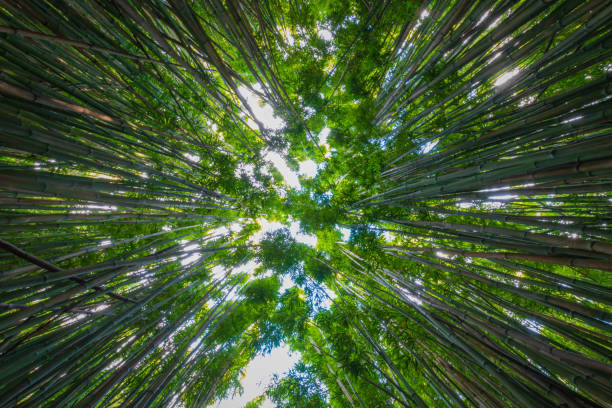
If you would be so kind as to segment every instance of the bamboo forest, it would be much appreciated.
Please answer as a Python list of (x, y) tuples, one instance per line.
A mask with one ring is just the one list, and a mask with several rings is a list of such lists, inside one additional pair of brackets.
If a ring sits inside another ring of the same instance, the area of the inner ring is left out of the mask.
[[(338, 408), (431, 407), (612, 407), (612, 2), (599, 0), (0, 0), (0, 407)], [(292, 353), (292, 365), (271, 377), (256, 395), (238, 403), (249, 364), (283, 349)]]

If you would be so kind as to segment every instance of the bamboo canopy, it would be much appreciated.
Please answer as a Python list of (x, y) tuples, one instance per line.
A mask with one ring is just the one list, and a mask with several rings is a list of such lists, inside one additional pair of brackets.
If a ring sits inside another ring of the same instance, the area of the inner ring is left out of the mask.
[[(301, 355), (301, 363), (248, 406), (257, 408), (266, 398), (280, 407), (612, 407), (612, 3), (601, 0), (392, 1), (158, 0), (0, 1), (0, 407), (213, 407), (234, 392), (249, 361), (284, 342)], [(300, 186), (291, 188), (269, 161), (276, 154), (294, 169), (311, 160), (319, 172), (311, 179), (300, 172)], [(263, 218), (316, 237), (316, 245), (306, 245), (287, 229), (260, 235)], [(281, 129), (274, 129), (252, 101), (257, 99), (284, 121)]]

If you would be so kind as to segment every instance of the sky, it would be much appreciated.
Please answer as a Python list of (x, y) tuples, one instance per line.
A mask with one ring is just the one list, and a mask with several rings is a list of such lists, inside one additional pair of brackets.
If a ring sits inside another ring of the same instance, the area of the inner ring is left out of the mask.
[[(240, 381), (244, 391), (242, 395), (232, 395), (217, 404), (215, 408), (242, 408), (245, 404), (263, 393), (267, 385), (269, 385), (274, 374), (281, 376), (290, 369), (300, 358), (299, 353), (290, 351), (289, 346), (283, 343), (279, 347), (272, 350), (269, 354), (255, 357), (247, 366), (244, 371), (244, 376)], [(309, 178), (315, 177), (321, 167), (312, 160), (300, 161), (298, 171), (293, 171), (279, 152), (267, 151), (264, 155), (264, 159), (275, 166), (282, 176), (287, 186), (294, 189), (302, 189), (298, 176)], [(264, 103), (252, 92), (243, 86), (238, 89), (249, 105), (254, 114), (268, 129), (277, 130), (284, 126), (284, 122), (274, 115), (273, 108)], [(299, 222), (289, 219), (289, 231), (296, 241), (306, 244), (312, 247), (316, 247), (316, 236), (300, 232)], [(250, 238), (251, 242), (258, 243), (266, 233), (274, 231), (287, 226), (277, 222), (271, 222), (263, 218), (256, 219), (262, 228)], [(326, 148), (329, 158), (330, 148), (327, 140), (330, 130), (326, 126), (318, 135), (319, 144)], [(293, 286), (294, 282), (288, 277), (282, 279), (281, 292)], [(350, 232), (347, 228), (339, 228), (343, 240), (348, 240)], [(251, 262), (244, 265), (241, 270), (253, 270), (259, 265)], [(198, 259), (197, 253), (185, 258), (181, 262), (190, 263)], [(262, 408), (273, 408), (272, 402), (267, 400), (262, 404)], [(249, 118), (248, 123), (254, 128), (258, 128), (253, 120)], [(186, 157), (194, 162), (200, 159), (195, 157)], [(259, 91), (258, 85), (253, 86)]]
[[(299, 353), (290, 351), (289, 346), (283, 343), (280, 347), (274, 349), (268, 354), (255, 357), (247, 366), (244, 371), (244, 376), (240, 381), (244, 391), (242, 395), (232, 395), (217, 404), (215, 408), (240, 408), (250, 401), (264, 392), (266, 387), (271, 381), (274, 374), (281, 376), (290, 369), (298, 362), (300, 357)], [(302, 189), (298, 176), (309, 178), (316, 176), (319, 168), (313, 160), (307, 160), (299, 163), (299, 168), (297, 172), (290, 169), (282, 155), (277, 152), (267, 151), (264, 155), (264, 159), (275, 166), (282, 175), (287, 186), (294, 189)], [(239, 91), (246, 100), (254, 114), (268, 129), (277, 130), (284, 126), (283, 121), (275, 116), (272, 108), (268, 105), (261, 102), (257, 96), (245, 87), (240, 87)], [(266, 233), (287, 227), (279, 222), (270, 222), (263, 217), (256, 220), (262, 228), (249, 239), (255, 243), (259, 242)], [(315, 247), (316, 243), (316, 236), (300, 232), (299, 222), (289, 219), (289, 231), (296, 241)], [(289, 276), (282, 279), (281, 292), (294, 285)], [(329, 131), (326, 127), (321, 133), (319, 138), (320, 144), (326, 144)], [(262, 408), (273, 408), (272, 401), (267, 400), (262, 404)], [(250, 263), (244, 266), (249, 269), (255, 269), (258, 265), (254, 263)], [(255, 122), (249, 119), (249, 125), (256, 129)]]
[[(281, 173), (287, 186), (294, 189), (301, 189), (301, 185), (298, 178), (298, 175), (308, 178), (313, 178), (317, 173), (320, 167), (312, 160), (300, 161), (298, 173), (289, 168), (285, 160), (280, 153), (272, 151), (267, 151), (264, 155), (264, 159), (275, 166), (277, 170)], [(283, 120), (275, 116), (272, 107), (260, 100), (257, 95), (244, 86), (239, 87), (240, 94), (244, 97), (252, 111), (259, 121), (263, 123), (266, 128), (273, 130), (280, 130), (285, 124)], [(329, 128), (324, 128), (319, 135), (319, 144), (325, 146), (329, 152), (329, 146), (327, 143), (327, 137), (330, 131)], [(253, 128), (257, 128), (256, 124), (251, 118), (246, 121)], [(261, 87), (256, 83), (253, 87), (256, 91), (261, 91)]]
[[(231, 397), (219, 403), (216, 408), (240, 408), (253, 399), (264, 392), (266, 387), (271, 381), (274, 374), (281, 374), (289, 370), (293, 365), (299, 361), (300, 355), (296, 352), (291, 352), (286, 344), (282, 344), (281, 346), (271, 351), (270, 354), (255, 357), (247, 366), (245, 370), (245, 376), (240, 380), (244, 390), (243, 395)], [(268, 400), (261, 405), (262, 408), (274, 408), (272, 402)]]
[[(280, 347), (274, 349), (268, 354), (255, 357), (246, 367), (241, 381), (244, 391), (242, 395), (233, 395), (217, 404), (215, 408), (240, 408), (256, 397), (262, 394), (270, 383), (274, 374), (280, 375), (292, 368), (295, 363), (299, 361), (299, 353), (290, 351), (289, 346), (283, 343)], [(298, 172), (292, 170), (279, 152), (271, 151), (265, 151), (263, 159), (272, 164), (282, 175), (287, 187), (298, 190), (302, 188), (298, 177), (313, 178), (322, 167), (311, 160), (300, 162)], [(266, 128), (273, 130), (280, 130), (285, 124), (282, 120), (274, 115), (273, 108), (260, 100), (258, 96), (242, 85), (238, 90), (247, 102), (253, 113)], [(252, 242), (257, 243), (263, 238), (264, 234), (285, 227), (281, 222), (270, 222), (263, 218), (258, 218), (261, 229), (250, 238)], [(316, 247), (316, 236), (300, 233), (298, 221), (290, 220), (289, 229), (292, 236), (299, 242)], [(326, 158), (330, 158), (331, 150), (327, 140), (331, 129), (325, 127), (318, 135), (319, 145), (326, 148)], [(515, 69), (499, 76), (495, 82), (496, 87), (502, 87), (521, 71)], [(289, 277), (284, 277), (282, 283), (281, 292), (295, 284)], [(328, 30), (321, 29), (319, 35), (324, 39), (330, 42), (332, 35)], [(350, 234), (350, 230), (343, 228), (338, 228), (342, 235), (342, 241), (348, 241)], [(423, 153), (427, 153), (436, 146), (437, 141), (433, 141), (424, 147)], [(257, 268), (257, 263), (252, 262), (243, 266), (244, 270)], [(182, 262), (193, 262), (200, 254), (194, 254)], [(262, 408), (273, 408), (272, 402), (267, 400), (262, 404)], [(257, 126), (251, 118), (246, 121), (255, 130)], [(186, 157), (190, 160), (198, 161), (200, 157)], [(258, 91), (262, 91), (257, 83), (253, 87)], [(428, 14), (425, 10), (422, 19), (427, 18)], [(289, 32), (289, 42), (293, 41)]]
[[(245, 375), (240, 381), (244, 391), (243, 395), (233, 395), (217, 404), (215, 408), (241, 408), (248, 402), (264, 392), (267, 385), (271, 382), (272, 377), (275, 373), (280, 376), (291, 368), (299, 359), (299, 353), (290, 351), (288, 346), (283, 343), (280, 347), (273, 349), (269, 354), (255, 357), (247, 366), (244, 371)], [(267, 232), (272, 232), (286, 226), (278, 222), (270, 222), (262, 217), (256, 220), (261, 225), (261, 230), (252, 235), (250, 240), (255, 243), (259, 242)], [(299, 242), (312, 246), (316, 246), (316, 236), (300, 232), (298, 222), (290, 220), (289, 232)], [(280, 291), (281, 293), (295, 284), (289, 277), (283, 277)], [(244, 265), (244, 270), (253, 270), (259, 265), (253, 261)], [(261, 407), (266, 408), (273, 408), (272, 402), (266, 400)]]
[[(289, 346), (283, 343), (279, 347), (272, 350), (269, 354), (255, 357), (247, 366), (244, 371), (244, 376), (240, 381), (244, 390), (243, 394), (231, 396), (217, 404), (215, 408), (242, 408), (245, 404), (264, 392), (266, 387), (271, 381), (274, 374), (281, 376), (290, 369), (300, 358), (299, 353), (290, 351)], [(267, 151), (264, 155), (264, 159), (275, 166), (282, 175), (287, 186), (294, 189), (302, 189), (298, 176), (309, 178), (315, 177), (321, 167), (312, 160), (300, 161), (298, 172), (293, 171), (279, 152)], [(252, 92), (243, 86), (238, 90), (246, 100), (257, 119), (263, 123), (266, 128), (274, 130), (282, 129), (284, 122), (274, 115), (272, 107), (264, 103)], [(299, 222), (289, 219), (289, 231), (295, 240), (313, 247), (316, 247), (316, 236), (300, 232)], [(277, 222), (271, 222), (262, 217), (256, 220), (261, 225), (261, 230), (254, 234), (250, 240), (255, 243), (259, 242), (267, 232), (271, 232), (287, 226)], [(330, 148), (327, 140), (330, 130), (326, 126), (318, 135), (319, 144), (327, 149), (329, 158)], [(281, 292), (293, 286), (294, 282), (288, 277), (282, 279)], [(347, 228), (340, 228), (343, 240), (348, 240), (350, 232)], [(262, 408), (272, 408), (273, 404), (268, 399), (262, 404)], [(256, 263), (251, 262), (245, 265), (245, 269), (253, 269), (257, 267)], [(248, 122), (251, 127), (258, 128), (253, 120), (249, 118)], [(260, 92), (257, 84), (253, 87)], [(322, 35), (327, 35), (324, 31)], [(193, 261), (192, 257), (189, 261)]]

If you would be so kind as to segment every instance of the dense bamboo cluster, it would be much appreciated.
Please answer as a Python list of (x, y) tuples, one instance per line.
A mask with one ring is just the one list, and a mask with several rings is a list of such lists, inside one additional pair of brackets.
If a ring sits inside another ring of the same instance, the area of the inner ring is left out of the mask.
[[(352, 2), (343, 11), (309, 11), (307, 2), (184, 0), (0, 1), (0, 407), (204, 407), (219, 401), (237, 384), (242, 368), (265, 345), (288, 341), (326, 384), (326, 404), (335, 407), (607, 407), (612, 402), (612, 194), (612, 5), (604, 0), (498, 1), (434, 0), (417, 5), (387, 0)], [(264, 153), (277, 148), (322, 162), (333, 187), (305, 186), (302, 192), (279, 197), (275, 186), (239, 176), (241, 165), (261, 170)], [(275, 213), (298, 217), (320, 240), (315, 249), (273, 240), (259, 246), (251, 240), (256, 219)], [(313, 137), (315, 127), (360, 103), (367, 107), (326, 148)], [(288, 28), (303, 12), (318, 30), (333, 23), (350, 33), (326, 54), (305, 28)], [(269, 103), (286, 122), (285, 132), (273, 132), (254, 113), (244, 90)], [(330, 294), (330, 308), (316, 313), (296, 288), (279, 297), (278, 276), (290, 274), (306, 294)], [(366, 85), (357, 87), (351, 73), (365, 59), (367, 44), (383, 37)], [(316, 50), (306, 66), (318, 75), (311, 85), (294, 65), (310, 47)], [(255, 258), (274, 271), (267, 279), (243, 267)], [(367, 119), (364, 141), (338, 137)], [(351, 238), (340, 242), (336, 227), (351, 228)], [(365, 17), (350, 29), (356, 9)], [(319, 111), (303, 107), (320, 97)], [(286, 31), (301, 39), (289, 47)], [(283, 204), (273, 207), (266, 199), (272, 197)]]
[[(395, 62), (377, 100), (377, 121), (393, 123), (391, 136), (406, 134), (422, 142), (389, 162), (382, 173), (381, 192), (355, 204), (353, 212), (369, 207), (383, 208), (373, 229), (393, 234), (393, 240), (380, 245), (387, 255), (401, 259), (396, 270), (373, 266), (345, 248), (358, 275), (342, 274), (351, 284), (343, 288), (345, 296), (377, 299), (374, 307), (393, 311), (398, 320), (406, 319), (424, 336), (404, 347), (406, 355), (416, 359), (428, 381), (430, 390), (452, 406), (607, 406), (612, 399), (610, 378), (612, 353), (609, 272), (612, 268), (610, 216), (610, 182), (612, 175), (612, 139), (610, 131), (610, 46), (612, 9), (609, 3), (575, 1), (480, 4), (440, 1), (428, 5), (428, 17), (414, 21), (398, 43)], [(392, 372), (388, 380), (405, 406), (424, 405), (409, 384), (382, 353)], [(388, 349), (402, 343), (387, 320)], [(498, 79), (510, 72), (515, 76), (505, 84)]]
[[(218, 327), (232, 314), (248, 285), (245, 273), (223, 272), (230, 256), (241, 237), (232, 236), (226, 227), (244, 214), (244, 204), (227, 194), (221, 181), (224, 163), (249, 156), (265, 136), (245, 125), (250, 109), (236, 88), (246, 81), (227, 65), (221, 54), (224, 47), (237, 47), (264, 88), (267, 97), (283, 100), (271, 68), (259, 65), (249, 37), (251, 26), (228, 26), (229, 18), (260, 25), (260, 31), (274, 28), (263, 11), (212, 2), (206, 8), (194, 9), (185, 2), (148, 2), (146, 7), (126, 2), (25, 2), (6, 2), (0, 7), (2, 63), (0, 207), (2, 228), (1, 296), (1, 406), (113, 406), (120, 401), (139, 407), (166, 406), (181, 396), (175, 392), (188, 387), (191, 406), (204, 406), (209, 403), (237, 353), (244, 353), (245, 333), (236, 338), (219, 333)], [(207, 20), (216, 22), (210, 27), (201, 26)]]

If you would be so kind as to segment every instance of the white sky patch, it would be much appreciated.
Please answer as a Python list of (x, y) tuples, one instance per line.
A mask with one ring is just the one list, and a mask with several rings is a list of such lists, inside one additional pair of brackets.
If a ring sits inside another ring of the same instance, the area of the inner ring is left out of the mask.
[(338, 229), (342, 236), (342, 240), (345, 242), (349, 240), (350, 236), (350, 229), (342, 227), (341, 227)]
[(312, 160), (308, 160), (299, 163), (299, 174), (305, 176), (303, 177), (311, 178), (315, 177), (318, 172), (318, 167), (316, 163)]
[(220, 279), (226, 274), (226, 270), (224, 266), (220, 265), (215, 265), (215, 266), (211, 268), (212, 274), (212, 278), (215, 279)]
[(251, 260), (241, 265), (236, 268), (233, 269), (233, 272), (239, 274), (245, 272), (250, 274), (254, 274), (253, 273), (256, 268), (260, 266), (260, 265), (261, 264), (254, 260)]
[(223, 226), (218, 227), (210, 231), (209, 236), (212, 237), (219, 236), (223, 236), (227, 235), (230, 231), (227, 226), (223, 225)]
[(299, 223), (295, 221), (292, 221), (289, 229), (291, 234), (297, 242), (303, 243), (312, 247), (316, 247), (317, 239), (315, 235), (302, 233), (300, 230)]
[(266, 233), (272, 232), (277, 230), (283, 227), (283, 224), (277, 221), (271, 222), (263, 218), (258, 218), (257, 221), (261, 227), (261, 229), (255, 233), (251, 235), (249, 240), (257, 245), (261, 241)]
[(239, 222), (234, 222), (229, 225), (229, 229), (232, 233), (236, 233), (241, 231), (243, 227), (241, 223)]
[(438, 143), (438, 142), (439, 141), (435, 140), (433, 141), (432, 141), (425, 143), (421, 149), (422, 149), (422, 153), (425, 154), (429, 153)]
[(188, 153), (183, 153), (183, 156), (189, 160), (189, 161), (197, 163), (200, 161), (200, 156), (196, 154)]
[(196, 250), (201, 246), (198, 244), (189, 244), (191, 245), (187, 245), (182, 248), (182, 252), (185, 253), (191, 252), (188, 256), (181, 258), (180, 263), (184, 266), (192, 263), (196, 261), (201, 257), (201, 253), (197, 252), (192, 252)]
[(281, 30), (282, 35), (283, 33), (284, 41), (288, 44), (286, 45), (293, 46), (295, 43), (295, 39), (292, 34), (290, 30), (288, 28), (284, 28), (286, 29)]
[[(230, 272), (225, 266), (217, 265), (211, 268), (211, 275), (212, 279), (217, 280), (226, 278), (228, 276), (234, 276), (246, 273), (252, 277), (255, 269), (261, 265), (260, 263), (255, 260), (252, 260), (233, 268), (232, 267)], [(232, 288), (227, 286), (222, 289), (222, 292), (227, 296), (227, 301), (237, 300), (242, 296), (239, 287)]]
[[(261, 230), (253, 234), (250, 239), (254, 243), (260, 243), (265, 234), (287, 227), (287, 226), (277, 221), (271, 222), (263, 218), (258, 218), (257, 221), (261, 226)], [(290, 234), (296, 241), (310, 246), (314, 248), (316, 246), (317, 240), (316, 236), (311, 234), (307, 234), (300, 232), (299, 222), (295, 221), (291, 221), (289, 228)]]
[(337, 296), (335, 292), (328, 288), (326, 284), (321, 282), (319, 289), (321, 289), (324, 295), (319, 297), (319, 303), (313, 305), (314, 307), (313, 309), (314, 313), (318, 313), (320, 310), (324, 309), (329, 310), (329, 309), (333, 303)]
[(335, 297), (335, 294), (332, 292), (328, 290), (326, 291), (334, 295), (329, 297), (324, 297), (319, 305), (319, 309), (324, 309), (329, 310), (332, 304), (332, 299), (336, 298)]
[[(292, 276), (286, 275), (281, 275), (283, 276), (279, 276), (281, 283), (281, 285), (279, 289), (279, 293), (281, 294), (285, 292), (287, 290), (295, 286), (297, 286), (291, 277)], [(275, 274), (271, 269), (270, 271), (269, 269), (264, 272), (258, 275), (258, 279), (268, 278), (274, 275)]]
[(236, 177), (240, 177), (242, 173), (246, 174), (249, 179), (254, 181), (254, 171), (255, 167), (253, 164), (247, 163), (240, 163), (236, 168), (234, 174)]
[[(272, 107), (264, 102), (254, 93), (245, 86), (240, 86), (238, 90), (242, 96), (246, 99), (247, 103), (258, 120), (262, 122), (267, 129), (277, 130), (282, 128), (286, 125), (283, 120), (275, 116)], [(246, 122), (254, 129), (258, 128), (253, 120), (249, 118)], [(254, 84), (252, 87), (260, 93), (262, 90), (260, 84)]]
[(282, 293), (286, 291), (286, 290), (295, 286), (295, 283), (288, 274), (281, 277), (281, 286), (279, 291)]
[(328, 137), (330, 133), (330, 129), (328, 127), (324, 127), (318, 135), (318, 140), (319, 144), (324, 145), (326, 145), (328, 141)]
[(422, 300), (416, 296), (414, 295), (409, 291), (403, 288), (399, 288), (400, 290), (403, 294), (405, 298), (411, 302), (416, 304), (418, 305), (422, 305)]
[(505, 84), (514, 77), (519, 74), (520, 70), (516, 68), (511, 71), (505, 73), (498, 77), (494, 84), (497, 88)]
[(324, 127), (318, 135), (318, 141), (319, 145), (321, 145), (325, 147), (326, 151), (325, 157), (327, 158), (331, 157), (331, 151), (330, 146), (328, 142), (328, 137), (331, 131), (328, 127)]
[[(280, 375), (292, 368), (300, 359), (300, 354), (297, 352), (291, 352), (289, 348), (286, 344), (282, 344), (279, 348), (272, 350), (269, 355), (255, 357), (245, 368), (245, 376), (241, 382), (245, 392), (240, 396), (231, 397), (217, 404), (216, 408), (236, 408), (243, 407), (245, 404), (264, 392), (266, 387), (271, 381), (274, 374)], [(267, 400), (261, 406), (261, 408), (273, 408), (274, 406), (271, 401)]]
[(469, 208), (474, 206), (476, 205), (472, 202), (459, 202), (458, 205), (458, 207), (463, 208)]
[(316, 112), (316, 110), (308, 106), (304, 106), (303, 108), (304, 116), (305, 119), (310, 119)]
[(326, 41), (331, 41), (333, 38), (333, 33), (330, 31), (326, 29), (322, 29), (318, 31), (318, 37)]
[(301, 189), (301, 185), (299, 181), (297, 173), (290, 169), (287, 164), (285, 160), (279, 153), (275, 152), (268, 151), (264, 155), (263, 159), (273, 164), (283, 177), (285, 181), (288, 186), (294, 189)]
[(451, 258), (447, 253), (440, 251), (436, 251), (435, 253), (437, 257), (445, 259), (449, 259)]
[(515, 199), (519, 197), (517, 195), (509, 194), (502, 194), (504, 195), (499, 195), (491, 196), (487, 199), (494, 201), (501, 200), (506, 200)]

